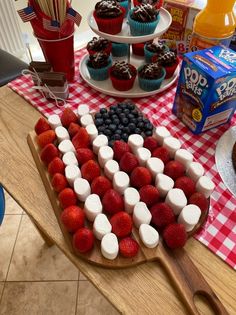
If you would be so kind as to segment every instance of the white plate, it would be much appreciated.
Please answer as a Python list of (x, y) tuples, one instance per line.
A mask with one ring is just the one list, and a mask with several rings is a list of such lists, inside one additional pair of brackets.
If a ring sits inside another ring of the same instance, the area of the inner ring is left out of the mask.
[(132, 44), (135, 43), (139, 43), (151, 40), (159, 37), (164, 33), (165, 33), (170, 26), (171, 22), (172, 22), (172, 18), (169, 12), (163, 8), (161, 8), (160, 11), (160, 20), (156, 28), (154, 33), (148, 35), (142, 36), (134, 36), (130, 35), (130, 31), (129, 26), (127, 22), (127, 19), (125, 17), (122, 27), (122, 31), (119, 33), (115, 35), (108, 34), (103, 32), (99, 31), (97, 24), (93, 16), (93, 10), (88, 16), (88, 23), (91, 29), (98, 35), (104, 38), (114, 42), (124, 43), (128, 43)]

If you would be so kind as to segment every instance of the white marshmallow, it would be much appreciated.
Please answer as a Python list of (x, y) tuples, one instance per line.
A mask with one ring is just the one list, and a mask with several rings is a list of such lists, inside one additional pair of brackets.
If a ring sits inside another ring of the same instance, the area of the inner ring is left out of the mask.
[(172, 188), (167, 194), (165, 201), (172, 209), (175, 215), (178, 215), (181, 211), (187, 204), (187, 199), (184, 193), (181, 189), (176, 188)]
[(152, 216), (149, 210), (144, 202), (138, 202), (135, 206), (133, 212), (133, 221), (136, 227), (139, 228), (141, 224), (149, 224), (151, 221)]
[(189, 204), (183, 208), (178, 217), (178, 223), (180, 223), (184, 225), (187, 232), (191, 231), (198, 222), (200, 218), (201, 214), (201, 211), (199, 207), (195, 205), (191, 204)]
[(90, 124), (86, 126), (86, 130), (88, 133), (91, 140), (92, 142), (98, 135), (98, 131), (95, 125), (94, 124)]
[(89, 114), (89, 106), (85, 104), (82, 104), (78, 106), (77, 111), (79, 117), (82, 117), (84, 115)]
[(129, 187), (130, 180), (128, 175), (124, 172), (123, 171), (119, 171), (114, 174), (113, 181), (113, 187), (116, 191), (122, 195), (123, 195), (126, 188)]
[(200, 177), (204, 175), (204, 169), (202, 165), (200, 163), (196, 162), (191, 162), (188, 167), (186, 172), (187, 176), (188, 176), (195, 181), (197, 181)]
[(95, 154), (98, 154), (98, 152), (100, 148), (100, 147), (105, 146), (109, 145), (108, 144), (108, 139), (105, 135), (101, 134), (102, 135), (98, 135), (93, 141), (93, 150)]
[(175, 156), (174, 158), (175, 160), (180, 162), (181, 163), (186, 167), (184, 168), (188, 168), (188, 167), (193, 160), (193, 155), (188, 151), (184, 149), (180, 149), (175, 152)]
[(86, 200), (91, 193), (91, 189), (89, 183), (86, 179), (80, 178), (76, 178), (74, 182), (74, 190), (76, 194), (78, 199), (83, 202)]
[(128, 144), (133, 152), (136, 153), (137, 149), (143, 147), (144, 140), (142, 136), (138, 134), (133, 134), (129, 136), (128, 140)]
[(61, 153), (64, 154), (71, 151), (74, 152), (76, 152), (75, 148), (73, 144), (70, 140), (64, 140), (59, 144), (58, 148)]
[(145, 166), (148, 160), (149, 159), (151, 158), (151, 154), (150, 150), (147, 149), (147, 148), (141, 147), (143, 148), (138, 148), (136, 152), (136, 155), (138, 159), (140, 166)]
[(64, 140), (69, 140), (70, 138), (70, 136), (67, 130), (67, 129), (62, 126), (57, 126), (59, 127), (56, 127), (55, 131), (58, 141), (60, 142)]
[(100, 148), (98, 154), (98, 161), (101, 167), (104, 168), (105, 165), (107, 161), (112, 160), (114, 155), (113, 149), (111, 147), (107, 146), (104, 146)]
[(160, 126), (155, 129), (153, 134), (154, 138), (156, 138), (157, 141), (159, 145), (162, 145), (165, 138), (170, 137), (171, 135), (167, 128), (163, 126)]
[(61, 122), (59, 115), (53, 114), (54, 115), (50, 115), (48, 119), (48, 121), (52, 129), (56, 129), (58, 127), (62, 125)]
[(85, 115), (84, 115), (80, 118), (80, 122), (83, 127), (85, 127), (89, 125), (94, 123), (92, 115), (88, 114)]
[(102, 238), (101, 245), (101, 252), (104, 257), (110, 260), (114, 260), (117, 257), (119, 250), (118, 240), (115, 234), (113, 233), (108, 233)]
[(140, 200), (140, 196), (139, 191), (132, 187), (129, 187), (125, 189), (124, 194), (124, 199), (125, 211), (130, 214), (132, 214), (134, 209), (134, 207)]
[(96, 216), (96, 217), (93, 224), (93, 232), (95, 236), (98, 240), (100, 240), (104, 237), (103, 236), (111, 232), (112, 228), (112, 227), (106, 215), (102, 213), (101, 213)]
[(70, 165), (66, 166), (65, 171), (65, 176), (70, 186), (73, 187), (74, 185), (74, 183), (77, 178), (81, 178), (81, 173), (79, 168), (78, 167), (78, 166), (71, 164), (73, 165)]
[(157, 246), (159, 242), (159, 234), (156, 229), (155, 229), (151, 226), (147, 224), (141, 224), (139, 228), (139, 234), (141, 239), (145, 246), (149, 248), (153, 248)]
[(171, 158), (174, 158), (175, 152), (181, 148), (181, 142), (176, 138), (172, 137), (168, 137), (163, 140), (163, 147), (165, 147), (169, 152)]
[(111, 181), (113, 178), (115, 173), (119, 171), (120, 170), (118, 162), (114, 160), (110, 160), (108, 161), (107, 161), (104, 167), (104, 173)]
[(170, 190), (174, 187), (174, 183), (173, 179), (166, 175), (161, 173), (160, 173), (156, 175), (155, 185), (159, 192), (161, 197), (164, 198)]
[(86, 199), (84, 205), (84, 209), (86, 216), (88, 220), (93, 222), (97, 215), (101, 213), (102, 213), (102, 204), (100, 198), (97, 194), (90, 194)]
[(63, 155), (62, 159), (64, 163), (66, 166), (69, 165), (77, 165), (78, 167), (78, 161), (74, 152), (70, 151), (68, 152), (67, 152)]
[(196, 184), (196, 190), (204, 194), (206, 198), (209, 198), (215, 187), (215, 185), (211, 179), (209, 177), (205, 176), (201, 176), (198, 180)]
[(153, 179), (155, 179), (157, 174), (162, 173), (163, 173), (164, 169), (164, 164), (162, 160), (158, 158), (154, 157), (152, 157), (147, 160), (147, 162), (146, 167), (148, 168), (152, 175)]

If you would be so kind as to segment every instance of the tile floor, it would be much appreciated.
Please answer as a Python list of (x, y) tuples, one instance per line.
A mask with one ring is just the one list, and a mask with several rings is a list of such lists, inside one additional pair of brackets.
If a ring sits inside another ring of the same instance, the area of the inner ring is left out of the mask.
[(117, 315), (118, 313), (113, 307), (97, 290), (74, 266), (60, 251), (56, 246), (48, 248), (25, 213), (5, 190), (6, 204), (6, 214), (3, 222), (0, 228), (0, 315), (90, 315)]

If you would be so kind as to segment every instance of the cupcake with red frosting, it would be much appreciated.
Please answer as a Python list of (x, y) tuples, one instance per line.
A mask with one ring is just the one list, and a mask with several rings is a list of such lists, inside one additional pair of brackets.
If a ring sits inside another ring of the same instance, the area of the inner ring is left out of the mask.
[(112, 43), (108, 40), (101, 37), (93, 37), (92, 40), (91, 40), (87, 43), (87, 47), (86, 47), (89, 54), (90, 55), (92, 55), (99, 52), (103, 52), (109, 55), (110, 55), (112, 48)]
[(171, 51), (167, 51), (160, 54), (156, 55), (153, 56), (152, 59), (153, 62), (157, 62), (165, 68), (166, 72), (166, 79), (168, 79), (172, 77), (176, 69), (179, 64), (179, 59), (175, 53)]
[(143, 4), (149, 4), (153, 6), (158, 9), (160, 9), (160, 6), (161, 8), (163, 4), (163, 0), (133, 0), (134, 7), (135, 6), (139, 6)]
[(132, 65), (123, 61), (119, 62), (117, 62), (110, 68), (109, 72), (111, 81), (114, 88), (120, 91), (125, 91), (130, 90), (133, 86), (137, 73), (137, 72), (136, 68)]

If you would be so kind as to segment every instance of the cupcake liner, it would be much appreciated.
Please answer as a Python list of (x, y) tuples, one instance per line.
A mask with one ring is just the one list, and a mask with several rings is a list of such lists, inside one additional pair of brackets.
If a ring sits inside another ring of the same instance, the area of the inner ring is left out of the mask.
[(110, 55), (112, 48), (112, 44), (110, 41), (108, 45), (106, 48), (99, 51), (91, 50), (92, 49), (87, 49), (87, 50), (89, 54), (90, 55), (94, 55), (94, 54), (99, 52), (103, 52), (109, 55)]
[(121, 6), (122, 13), (121, 15), (115, 18), (102, 18), (97, 16), (96, 11), (93, 12), (94, 19), (95, 19), (99, 30), (102, 32), (114, 35), (120, 33), (122, 28), (122, 25), (125, 13), (125, 9), (122, 7)]
[[(126, 91), (131, 89), (133, 86), (137, 73), (130, 79), (119, 79), (115, 77), (111, 74), (112, 68), (110, 68), (109, 71), (110, 78), (113, 86), (116, 90), (122, 91)], [(132, 66), (135, 70), (136, 70), (136, 68)]]
[(180, 61), (178, 57), (177, 58), (176, 63), (171, 66), (164, 66), (164, 67), (166, 71), (166, 77), (164, 78), (168, 79), (172, 77)]
[(115, 57), (120, 57), (127, 56), (129, 47), (129, 45), (124, 43), (114, 43), (113, 41), (112, 46), (112, 55)]
[(128, 0), (123, 1), (117, 3), (119, 4), (119, 5), (125, 9), (125, 17), (127, 17), (128, 11)]
[[(152, 79), (148, 79), (142, 78), (138, 76), (139, 85), (142, 90), (147, 91), (151, 91), (156, 90), (160, 88), (161, 84), (164, 79), (166, 75), (166, 72), (164, 68), (162, 68), (163, 72), (163, 74), (160, 78), (151, 80)], [(138, 73), (142, 68), (144, 66), (141, 66), (140, 68), (139, 66)]]
[[(159, 53), (155, 53), (150, 51), (146, 48), (146, 44), (144, 47), (144, 52), (145, 60), (147, 63), (151, 63), (153, 59), (152, 59), (154, 55), (157, 56), (158, 54)], [(165, 45), (165, 47), (164, 51), (168, 51), (169, 49), (167, 45)]]
[(139, 43), (135, 44), (132, 44), (132, 51), (134, 55), (140, 56), (144, 56), (144, 47), (145, 43)]
[(139, 22), (132, 19), (131, 16), (133, 9), (131, 9), (128, 14), (128, 19), (130, 27), (131, 35), (133, 36), (137, 36), (148, 35), (154, 33), (155, 30), (158, 23), (160, 19), (160, 15), (158, 14), (156, 21), (150, 22)]
[[(161, 6), (163, 6), (163, 0), (160, 0), (152, 6), (156, 7), (154, 8), (160, 9)], [(135, 6), (139, 6), (143, 4), (137, 0), (133, 0), (134, 7)]]
[(109, 69), (111, 68), (112, 64), (112, 60), (109, 56), (109, 62), (107, 66), (102, 68), (93, 68), (89, 66), (88, 65), (88, 60), (86, 64), (87, 66), (87, 68), (92, 79), (98, 81), (102, 81), (108, 79), (109, 75)]

